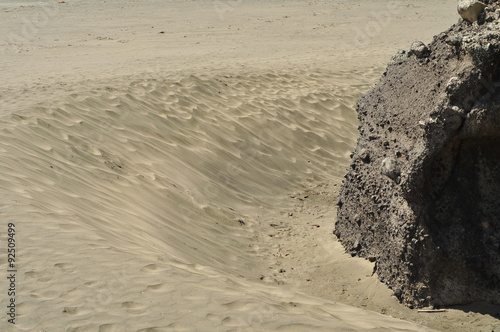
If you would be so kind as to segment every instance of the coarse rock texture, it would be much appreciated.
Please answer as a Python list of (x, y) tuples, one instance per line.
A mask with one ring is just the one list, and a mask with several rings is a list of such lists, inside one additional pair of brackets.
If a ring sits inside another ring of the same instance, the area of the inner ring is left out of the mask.
[(425, 57), (418, 57), (411, 52), (399, 51), (390, 61), (386, 71), (376, 86), (362, 97), (356, 105), (361, 124), (359, 128), (360, 136), (352, 156), (352, 164), (345, 177), (338, 201), (338, 214), (335, 233), (349, 253), (376, 261), (376, 270), (380, 280), (388, 285), (402, 302), (410, 307), (442, 306), (482, 301), (500, 304), (500, 159), (500, 3), (490, 0), (480, 19), (473, 23), (461, 20), (446, 31), (434, 37)]

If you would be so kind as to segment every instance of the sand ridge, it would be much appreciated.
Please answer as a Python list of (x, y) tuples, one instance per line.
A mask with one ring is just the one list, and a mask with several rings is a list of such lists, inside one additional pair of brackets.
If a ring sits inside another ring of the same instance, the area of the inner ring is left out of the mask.
[[(374, 315), (357, 309), (270, 286), (260, 280), (260, 274), (265, 271), (258, 236), (259, 224), (249, 213), (257, 204), (264, 214), (275, 206), (277, 194), (264, 186), (291, 188), (316, 181), (321, 169), (341, 164), (355, 137), (353, 114), (330, 94), (337, 90), (332, 84), (340, 79), (337, 74), (267, 72), (262, 76), (253, 74), (245, 77), (201, 78), (193, 76), (174, 82), (136, 81), (125, 88), (72, 94), (65, 99), (38, 104), (35, 108), (4, 117), (2, 129), (3, 168), (13, 170), (3, 174), (0, 180), (11, 201), (2, 205), (3, 215), (12, 220), (19, 220), (22, 274), (19, 300), (19, 329), (119, 331), (132, 326), (131, 330), (229, 330), (255, 326), (260, 330), (289, 330), (339, 328), (352, 331), (382, 327), (387, 329), (418, 330), (417, 326), (380, 316), (359, 321), (360, 315)], [(327, 128), (336, 121), (345, 122), (342, 128), (351, 128), (351, 142), (334, 131), (320, 129), (320, 122)], [(253, 131), (269, 129), (256, 137)], [(25, 137), (33, 138), (33, 144), (26, 144)], [(340, 147), (330, 146), (338, 140)], [(354, 100), (361, 91), (355, 91)]]

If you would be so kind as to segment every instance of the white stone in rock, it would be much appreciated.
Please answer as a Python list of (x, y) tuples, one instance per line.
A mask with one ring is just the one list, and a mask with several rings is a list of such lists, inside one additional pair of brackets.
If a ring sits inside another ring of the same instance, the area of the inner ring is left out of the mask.
[(413, 42), (410, 49), (412, 53), (419, 57), (423, 55), (428, 52), (428, 49), (424, 43), (420, 41), (417, 41)]
[(472, 23), (473, 22), (477, 21), (480, 14), (486, 6), (485, 4), (479, 1), (475, 0), (459, 0), (458, 3), (457, 10), (460, 16), (465, 20)]

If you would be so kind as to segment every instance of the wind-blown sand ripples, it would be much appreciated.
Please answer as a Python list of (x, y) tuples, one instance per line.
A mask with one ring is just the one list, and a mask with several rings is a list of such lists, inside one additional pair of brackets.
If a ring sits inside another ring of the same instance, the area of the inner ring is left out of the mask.
[[(375, 313), (305, 295), (285, 286), (281, 287), (260, 280), (269, 262), (268, 244), (262, 240), (260, 217), (279, 209), (289, 191), (341, 179), (357, 136), (355, 115), (351, 108), (367, 85), (356, 86), (346, 92), (347, 73), (267, 72), (217, 76), (190, 76), (179, 79), (149, 79), (132, 81), (128, 86), (105, 84), (41, 103), (30, 109), (14, 110), (0, 119), (0, 149), (5, 157), (0, 160), (2, 195), (9, 198), (0, 207), (4, 218), (19, 222), (19, 246), (24, 250), (20, 261), (19, 330), (44, 329), (48, 331), (254, 331), (273, 330), (296, 331), (358, 331), (365, 330), (416, 331), (425, 329)], [(46, 247), (47, 240), (58, 244)]]

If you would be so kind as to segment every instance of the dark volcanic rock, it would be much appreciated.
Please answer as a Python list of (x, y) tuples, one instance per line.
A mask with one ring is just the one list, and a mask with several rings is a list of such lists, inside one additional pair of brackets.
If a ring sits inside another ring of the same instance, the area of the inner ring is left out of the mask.
[(478, 21), (473, 24), (461, 19), (459, 23), (435, 37), (427, 49), (425, 58), (402, 50), (390, 61), (386, 71), (376, 86), (359, 100), (356, 107), (361, 124), (357, 146), (352, 156), (352, 164), (344, 180), (338, 202), (338, 216), (335, 233), (349, 253), (376, 260), (376, 269), (380, 280), (393, 289), (397, 297), (406, 305), (415, 307), (460, 304), (481, 300), (500, 304), (500, 6), (497, 1), (486, 1), (487, 7)]

